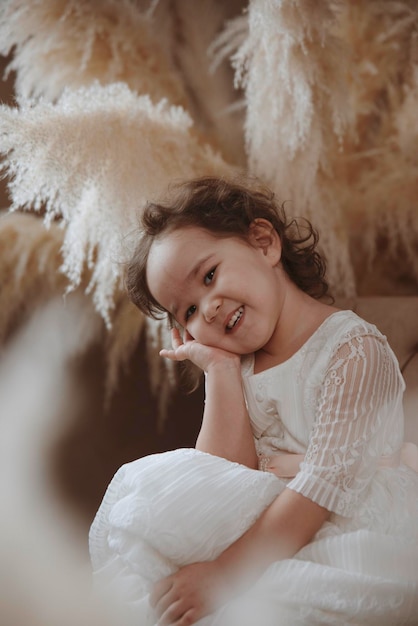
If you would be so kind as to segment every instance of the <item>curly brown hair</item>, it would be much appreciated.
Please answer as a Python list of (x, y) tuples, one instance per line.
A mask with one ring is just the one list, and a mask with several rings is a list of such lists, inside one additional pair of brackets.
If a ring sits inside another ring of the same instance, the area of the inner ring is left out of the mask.
[(202, 228), (221, 237), (236, 236), (247, 239), (251, 223), (257, 218), (264, 218), (271, 223), (279, 235), (282, 247), (281, 263), (290, 278), (301, 290), (318, 299), (326, 295), (328, 291), (328, 285), (325, 279), (326, 264), (324, 260), (317, 251), (318, 234), (307, 219), (302, 222), (287, 218), (283, 205), (277, 206), (273, 192), (254, 181), (245, 180), (245, 184), (239, 181), (215, 177), (203, 177), (181, 183), (172, 188), (169, 201), (161, 204), (149, 203), (146, 207), (142, 216), (140, 227), (141, 234), (126, 271), (126, 286), (128, 294), (133, 303), (145, 314), (157, 319), (168, 312), (152, 297), (146, 278), (147, 260), (152, 243), (156, 239), (183, 227), (194, 226)]

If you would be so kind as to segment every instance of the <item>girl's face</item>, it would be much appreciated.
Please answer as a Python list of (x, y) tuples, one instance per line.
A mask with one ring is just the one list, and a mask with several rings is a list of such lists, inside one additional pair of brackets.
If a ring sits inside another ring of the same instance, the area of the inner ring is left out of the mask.
[(152, 295), (198, 342), (239, 354), (246, 354), (258, 350), (266, 345), (272, 337), (278, 323), (284, 299), (284, 273), (280, 265), (281, 246), (279, 236), (268, 221), (258, 218), (250, 227), (248, 241), (233, 236), (221, 238), (206, 230), (193, 226), (181, 228), (152, 242), (147, 265), (147, 281)]

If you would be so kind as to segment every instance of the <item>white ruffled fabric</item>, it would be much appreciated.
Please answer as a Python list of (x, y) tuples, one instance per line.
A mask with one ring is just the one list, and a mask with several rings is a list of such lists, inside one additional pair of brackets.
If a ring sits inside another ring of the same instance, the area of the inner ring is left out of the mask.
[[(297, 477), (285, 480), (193, 449), (183, 449), (145, 457), (121, 467), (109, 486), (90, 531), (90, 549), (96, 583), (118, 594), (129, 607), (135, 624), (153, 626), (158, 621), (147, 601), (152, 584), (187, 563), (213, 559), (247, 530), (286, 486), (328, 506), (333, 513), (311, 542), (293, 558), (272, 564), (250, 591), (199, 622), (199, 626), (286, 626), (334, 624), (380, 625), (418, 624), (418, 473), (404, 465), (380, 467), (380, 458), (394, 458), (402, 440), (402, 400), (403, 383), (395, 357), (381, 333), (349, 311), (332, 314), (297, 353), (283, 364), (254, 375), (250, 358), (243, 363), (244, 386), (258, 451), (264, 455), (282, 451), (306, 454)], [(328, 432), (328, 447), (320, 445)], [(341, 398), (343, 385), (349, 385)]]
[[(284, 487), (284, 482), (271, 475), (192, 449), (180, 449), (174, 451), (145, 457), (121, 467), (110, 484), (90, 531), (90, 550), (96, 582), (101, 585), (109, 585), (118, 591), (141, 617), (139, 624), (154, 624), (156, 620), (146, 603), (140, 601), (147, 596), (154, 582), (174, 572), (181, 566), (198, 561), (213, 559), (247, 530)], [(149, 612), (151, 621), (142, 621)]]

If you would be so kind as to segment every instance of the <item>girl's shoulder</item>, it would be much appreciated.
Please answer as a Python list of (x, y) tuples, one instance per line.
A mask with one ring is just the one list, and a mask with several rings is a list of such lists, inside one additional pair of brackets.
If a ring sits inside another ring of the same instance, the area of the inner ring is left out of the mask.
[(352, 310), (348, 309), (340, 309), (325, 319), (312, 336), (311, 338), (317, 333), (325, 332), (328, 336), (332, 335), (344, 341), (356, 336), (369, 335), (374, 336), (380, 339), (385, 339), (385, 337), (375, 325), (362, 318)]
[(356, 339), (361, 343), (365, 337), (370, 337), (372, 341), (387, 344), (387, 339), (375, 325), (363, 319), (353, 311), (348, 310), (339, 310), (327, 317), (306, 342), (303, 348), (305, 352), (314, 350), (319, 352), (325, 349), (326, 354), (331, 355), (338, 351), (344, 345), (352, 342)]
[(354, 362), (363, 362), (369, 370), (380, 367), (384, 362), (387, 367), (392, 367), (400, 374), (398, 359), (390, 346), (385, 335), (373, 324), (365, 320), (351, 310), (340, 310), (330, 315), (304, 345), (302, 360), (306, 362), (301, 366), (305, 371), (307, 363), (312, 370), (323, 372), (330, 368), (341, 367), (343, 363)]

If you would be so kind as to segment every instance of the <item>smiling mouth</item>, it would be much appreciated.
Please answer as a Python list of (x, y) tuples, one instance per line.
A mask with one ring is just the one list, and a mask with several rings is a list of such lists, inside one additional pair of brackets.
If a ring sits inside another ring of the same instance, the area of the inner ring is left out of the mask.
[(245, 307), (241, 306), (235, 312), (230, 319), (227, 325), (227, 330), (230, 330), (238, 323), (242, 316), (244, 312), (244, 308)]

